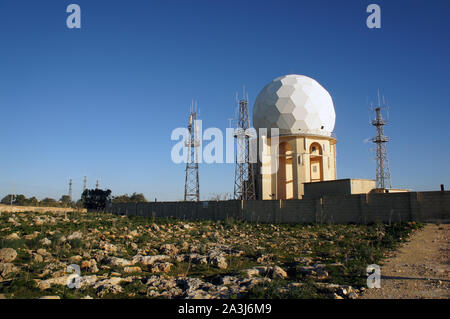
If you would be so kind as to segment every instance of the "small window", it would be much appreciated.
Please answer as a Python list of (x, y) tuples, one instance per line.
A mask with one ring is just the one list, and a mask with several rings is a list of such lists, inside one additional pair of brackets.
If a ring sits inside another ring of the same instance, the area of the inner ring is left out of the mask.
[(317, 171), (317, 166), (313, 166), (313, 172), (316, 173)]
[(316, 147), (314, 145), (312, 148), (312, 152), (315, 152), (316, 151)]

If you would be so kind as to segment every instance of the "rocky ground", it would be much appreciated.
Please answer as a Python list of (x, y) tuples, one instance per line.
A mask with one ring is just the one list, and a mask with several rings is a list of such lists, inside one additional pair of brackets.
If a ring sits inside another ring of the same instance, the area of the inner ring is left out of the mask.
[(366, 266), (378, 262), (388, 255), (420, 225), (413, 223), (398, 225), (285, 225), (255, 224), (233, 221), (214, 222), (208, 221), (187, 221), (119, 216), (101, 213), (71, 212), (3, 212), (0, 216), (0, 297), (7, 298), (333, 298), (337, 299), (356, 298), (366, 289)]

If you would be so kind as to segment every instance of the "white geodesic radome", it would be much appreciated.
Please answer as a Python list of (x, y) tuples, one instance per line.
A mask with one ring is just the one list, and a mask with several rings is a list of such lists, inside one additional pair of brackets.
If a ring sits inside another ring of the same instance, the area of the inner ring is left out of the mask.
[(280, 135), (315, 135), (330, 136), (333, 131), (336, 117), (333, 102), (329, 93), (315, 80), (306, 76), (293, 74), (279, 77), (275, 79), (264, 87), (258, 95), (253, 108), (253, 125), (255, 129), (264, 128), (279, 128)]

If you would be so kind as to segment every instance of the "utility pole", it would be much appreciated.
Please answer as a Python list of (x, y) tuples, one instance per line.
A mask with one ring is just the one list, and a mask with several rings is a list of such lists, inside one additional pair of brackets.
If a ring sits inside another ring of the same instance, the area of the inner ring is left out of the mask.
[(199, 180), (198, 153), (198, 149), (201, 144), (201, 142), (198, 136), (197, 113), (196, 106), (194, 110), (194, 103), (192, 103), (188, 123), (189, 138), (186, 140), (185, 145), (187, 148), (187, 158), (185, 174), (185, 182), (184, 201), (200, 201)]
[(70, 199), (71, 202), (72, 200), (72, 179), (70, 179), (69, 184), (69, 193), (68, 195)]
[(10, 197), (10, 205), (12, 206), (13, 205), (14, 193), (14, 185), (12, 185), (12, 193)]

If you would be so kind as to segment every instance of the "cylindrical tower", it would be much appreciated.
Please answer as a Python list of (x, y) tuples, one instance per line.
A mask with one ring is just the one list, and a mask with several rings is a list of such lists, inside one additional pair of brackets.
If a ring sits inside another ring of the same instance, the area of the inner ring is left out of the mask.
[[(256, 98), (253, 110), (253, 126), (258, 132), (260, 148), (263, 144), (263, 156), (273, 154), (271, 161), (258, 162), (258, 199), (301, 199), (304, 193), (303, 183), (319, 181), (333, 180), (337, 179), (336, 168), (336, 140), (332, 133), (334, 128), (336, 116), (332, 99), (329, 93), (315, 80), (306, 76), (293, 74), (276, 78), (264, 87)], [(275, 136), (271, 135), (271, 128), (278, 128), (279, 132), (277, 137), (279, 141), (278, 145), (272, 145)], [(263, 128), (267, 128), (268, 136), (260, 136)]]

